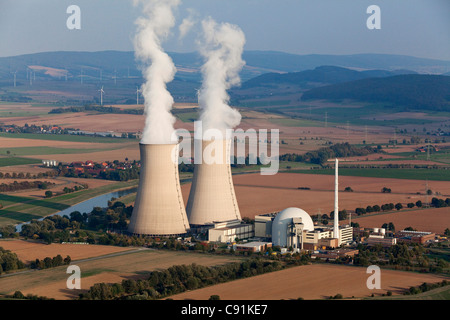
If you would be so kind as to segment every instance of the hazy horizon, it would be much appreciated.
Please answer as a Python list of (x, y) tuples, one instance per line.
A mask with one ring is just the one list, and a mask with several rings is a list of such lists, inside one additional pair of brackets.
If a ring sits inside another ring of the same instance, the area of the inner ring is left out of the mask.
[[(176, 13), (176, 25), (171, 32), (169, 39), (162, 44), (167, 52), (185, 53), (196, 52), (200, 21), (210, 16), (220, 22), (227, 22), (238, 25), (245, 33), (246, 39), (245, 51), (275, 51), (301, 55), (316, 54), (321, 55), (380, 54), (406, 55), (416, 57), (450, 61), (450, 38), (448, 34), (450, 27), (450, 2), (443, 0), (403, 0), (394, 2), (386, 0), (371, 1), (343, 0), (338, 2), (330, 0), (313, 1), (285, 0), (281, 2), (270, 0), (230, 0), (225, 2), (218, 0), (191, 0), (182, 2)], [(36, 53), (58, 51), (133, 51), (132, 40), (136, 31), (135, 19), (140, 15), (139, 7), (134, 7), (132, 1), (116, 0), (79, 1), (57, 0), (43, 0), (38, 2), (31, 0), (0, 0), (0, 38), (4, 44), (0, 51), (0, 56), (5, 57)], [(71, 14), (66, 13), (67, 8), (72, 4), (79, 5), (81, 12), (81, 30), (69, 30), (65, 24)], [(366, 11), (371, 4), (379, 5), (381, 12), (381, 29), (369, 30), (365, 24), (370, 15)], [(179, 27), (185, 18), (191, 18), (194, 23), (184, 38), (180, 39)]]

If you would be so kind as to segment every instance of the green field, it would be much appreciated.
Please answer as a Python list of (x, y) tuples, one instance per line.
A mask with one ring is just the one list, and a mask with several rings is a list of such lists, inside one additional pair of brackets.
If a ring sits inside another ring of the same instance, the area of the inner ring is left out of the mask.
[(244, 101), (239, 104), (240, 107), (265, 107), (280, 106), (287, 105), (291, 103), (291, 100), (254, 100), (252, 101)]
[[(339, 175), (344, 176), (369, 177), (380, 178), (405, 179), (420, 180), (449, 181), (450, 181), (450, 169), (417, 169), (381, 168), (366, 168), (356, 169), (339, 168)], [(304, 171), (292, 170), (289, 172), (296, 173), (320, 174), (329, 175), (335, 175), (334, 169), (313, 169), (306, 172)]]
[(0, 156), (0, 167), (11, 166), (22, 165), (31, 164), (35, 164), (40, 163), (43, 161), (39, 159), (24, 158), (20, 157), (4, 157)]
[(0, 133), (0, 137), (11, 138), (29, 139), (42, 140), (60, 141), (77, 142), (102, 143), (122, 143), (126, 142), (135, 143), (136, 141), (132, 139), (120, 138), (98, 137), (90, 136), (76, 135), (40, 134), (16, 133)]
[(178, 118), (183, 122), (185, 123), (197, 121), (199, 117), (199, 113), (197, 112), (185, 112), (181, 113), (177, 113), (176, 116)]
[(7, 155), (9, 150), (10, 155), (19, 156), (40, 155), (63, 154), (75, 154), (97, 152), (110, 150), (114, 149), (98, 149), (92, 148), (93, 149), (82, 148), (84, 149), (66, 148), (50, 147), (42, 146), (38, 146), (36, 147), (28, 147), (6, 148), (0, 148), (0, 155)]
[(0, 202), (3, 206), (3, 209), (0, 209), (0, 226), (11, 224), (15, 224), (29, 221), (33, 219), (38, 219), (65, 209), (73, 205), (97, 196), (118, 190), (138, 186), (138, 180), (131, 180), (126, 182), (118, 182), (113, 184), (107, 185), (93, 189), (89, 189), (61, 195), (46, 199), (37, 199), (19, 196), (0, 194)]
[[(429, 155), (429, 157), (426, 153), (414, 152), (392, 153), (391, 152), (392, 155), (397, 156), (403, 157), (404, 158), (399, 158), (395, 160), (423, 160), (423, 161), (427, 160), (440, 163), (446, 164), (450, 164), (450, 152), (447, 150), (444, 151), (432, 152)], [(390, 159), (386, 159), (382, 161), (388, 161), (392, 159)]]
[(371, 300), (427, 300), (450, 300), (450, 286), (448, 285), (446, 286), (418, 294), (410, 295), (398, 295), (387, 297), (388, 296), (382, 297), (371, 298)]
[(268, 120), (274, 124), (282, 126), (291, 127), (322, 127), (324, 126), (324, 122), (302, 119), (282, 118), (272, 118)]

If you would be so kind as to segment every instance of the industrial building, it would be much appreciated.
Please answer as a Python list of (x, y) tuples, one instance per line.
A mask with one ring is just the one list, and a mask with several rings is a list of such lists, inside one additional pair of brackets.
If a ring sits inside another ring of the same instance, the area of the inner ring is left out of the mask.
[(418, 231), (402, 230), (397, 232), (395, 236), (396, 236), (398, 242), (417, 243), (423, 244), (429, 241), (434, 241), (435, 237), (436, 237), (435, 233), (430, 232)]
[(334, 226), (323, 226), (315, 225), (308, 213), (301, 209), (297, 208), (288, 208), (278, 213), (270, 213), (255, 216), (255, 237), (272, 241), (274, 246), (287, 247), (291, 247), (295, 250), (316, 250), (323, 247), (334, 248), (353, 242), (353, 228), (348, 225), (344, 225), (338, 226), (338, 236), (334, 237)]
[[(204, 225), (217, 221), (217, 222), (235, 220), (241, 220), (241, 216), (236, 198), (235, 193), (230, 164), (230, 156), (231, 140), (213, 140), (209, 141), (205, 140), (198, 140), (193, 143), (201, 144), (201, 153), (202, 159), (201, 163), (194, 164), (194, 174), (190, 192), (186, 209), (187, 215), (191, 226)], [(210, 151), (214, 151), (214, 156), (212, 156)]]
[(248, 239), (254, 237), (254, 229), (252, 224), (245, 224), (238, 220), (227, 221), (214, 223), (211, 224), (208, 230), (208, 240), (214, 242), (231, 243), (237, 240), (236, 238), (241, 240), (244, 239)]
[(318, 250), (312, 253), (311, 255), (311, 259), (315, 259), (328, 260), (333, 261), (339, 258), (352, 257), (353, 257), (359, 253), (359, 250), (355, 249), (338, 249), (334, 250)]
[(384, 247), (389, 247), (394, 245), (397, 244), (397, 239), (393, 237), (385, 237), (384, 235), (380, 235), (370, 234), (369, 237), (364, 240), (364, 244), (365, 243), (369, 246), (381, 245)]
[[(342, 245), (350, 244), (353, 240), (353, 228), (349, 225), (339, 225), (338, 218), (338, 214), (334, 214), (334, 221), (333, 226), (316, 226), (307, 212), (298, 208), (287, 208), (278, 213), (274, 212), (255, 216), (255, 237), (267, 240), (271, 240), (274, 246), (286, 247), (291, 248), (295, 251), (308, 250), (316, 250), (320, 248), (336, 248)], [(338, 161), (336, 158), (335, 163), (335, 193), (334, 212), (339, 212), (338, 203)]]
[(268, 248), (272, 247), (272, 243), (268, 242), (260, 242), (254, 241), (256, 242), (250, 242), (242, 244), (239, 244), (235, 245), (235, 250), (239, 252), (263, 252), (267, 250)]
[(128, 230), (131, 234), (162, 235), (166, 236), (184, 234), (189, 230), (189, 224), (186, 213), (179, 180), (178, 171), (178, 162), (176, 157), (178, 154), (178, 144), (140, 144), (141, 168), (139, 184), (135, 203)]
[(43, 166), (48, 167), (56, 167), (58, 164), (56, 160), (42, 160), (42, 162)]

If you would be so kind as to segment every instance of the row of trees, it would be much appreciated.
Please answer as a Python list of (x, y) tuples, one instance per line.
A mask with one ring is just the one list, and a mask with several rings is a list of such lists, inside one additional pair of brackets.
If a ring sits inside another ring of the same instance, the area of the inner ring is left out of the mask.
[(404, 292), (404, 295), (412, 295), (419, 294), (425, 292), (442, 287), (446, 286), (450, 284), (447, 280), (442, 280), (442, 281), (438, 283), (434, 283), (430, 284), (425, 282), (420, 285), (421, 286), (414, 287), (410, 287), (408, 291)]
[(163, 271), (155, 271), (151, 272), (147, 280), (124, 280), (120, 283), (111, 284), (101, 283), (96, 284), (90, 288), (88, 292), (80, 295), (80, 300), (96, 300), (129, 299), (143, 300), (152, 299), (159, 299), (188, 290), (192, 290), (237, 279), (253, 276), (282, 269), (282, 264), (277, 261), (269, 261), (261, 259), (253, 259), (239, 263), (237, 262), (219, 266), (209, 267), (195, 264), (187, 265), (175, 265)]
[(323, 165), (328, 159), (331, 159), (336, 157), (340, 158), (344, 157), (359, 156), (368, 155), (374, 153), (382, 152), (381, 149), (374, 148), (369, 146), (360, 147), (352, 146), (347, 142), (321, 148), (316, 151), (307, 152), (306, 154), (302, 155), (293, 153), (289, 154), (285, 154), (280, 156), (280, 160), (283, 161), (306, 162)]
[(30, 268), (33, 269), (44, 269), (61, 266), (62, 265), (69, 265), (71, 261), (71, 260), (70, 256), (67, 256), (67, 257), (63, 259), (61, 255), (58, 254), (58, 255), (52, 258), (48, 257), (45, 258), (41, 260), (40, 259), (36, 259), (36, 260), (31, 262), (30, 264)]
[(50, 186), (52, 186), (56, 184), (51, 182), (45, 181), (23, 181), (19, 182), (15, 181), (12, 183), (6, 184), (4, 183), (0, 184), (0, 192), (9, 192), (21, 190), (34, 189), (38, 188), (39, 189), (46, 189)]
[(144, 113), (142, 109), (123, 109), (116, 107), (109, 106), (87, 105), (84, 106), (59, 108), (52, 109), (49, 113), (50, 114), (71, 113), (91, 111), (95, 111), (100, 113), (117, 114), (135, 114), (139, 115)]
[(18, 258), (17, 254), (14, 253), (9, 250), (6, 250), (2, 247), (0, 247), (0, 275), (4, 272), (20, 269), (24, 268), (25, 264)]
[(25, 173), (22, 172), (18, 173), (15, 172), (11, 173), (8, 172), (4, 173), (0, 172), (0, 179), (39, 179), (52, 177), (57, 176), (57, 172), (55, 171), (48, 171), (46, 172), (41, 172), (37, 174)]
[(431, 201), (431, 204), (432, 206), (437, 208), (446, 207), (450, 206), (450, 198), (446, 198), (445, 200), (434, 197), (433, 197)]
[[(19, 234), (25, 238), (40, 239), (48, 243), (56, 241), (63, 242), (67, 242), (74, 237), (78, 241), (86, 241), (90, 243), (109, 242), (102, 238), (108, 237), (108, 235), (99, 236), (79, 229), (85, 229), (95, 231), (114, 230), (118, 231), (127, 229), (127, 221), (131, 216), (133, 206), (127, 206), (123, 203), (118, 201), (109, 204), (107, 208), (96, 207), (89, 213), (81, 213), (77, 211), (72, 212), (69, 216), (52, 215), (41, 220), (32, 220), (30, 223), (23, 225)], [(5, 229), (4, 237), (12, 236), (13, 229)], [(70, 230), (78, 232), (71, 234)], [(104, 241), (98, 240), (103, 239)]]
[(449, 263), (441, 258), (430, 258), (428, 255), (428, 249), (425, 249), (421, 244), (410, 244), (402, 243), (387, 247), (380, 246), (382, 245), (369, 246), (361, 244), (358, 247), (359, 253), (354, 258), (354, 264), (362, 266), (376, 265), (381, 266), (394, 267), (395, 269), (410, 270), (414, 270), (424, 272), (440, 273), (449, 267)]

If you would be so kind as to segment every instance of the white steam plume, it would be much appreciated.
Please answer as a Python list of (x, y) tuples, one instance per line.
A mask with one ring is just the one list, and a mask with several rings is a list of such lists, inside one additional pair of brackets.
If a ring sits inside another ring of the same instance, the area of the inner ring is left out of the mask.
[(173, 80), (176, 70), (174, 63), (168, 54), (164, 52), (161, 46), (161, 41), (168, 37), (171, 29), (175, 23), (173, 11), (179, 4), (180, 0), (135, 0), (134, 4), (141, 4), (144, 16), (136, 19), (137, 29), (137, 33), (134, 40), (135, 57), (143, 63), (142, 72), (146, 82), (142, 86), (142, 92), (145, 102), (145, 125), (142, 138), (140, 143), (147, 144), (165, 144), (172, 143), (171, 136), (174, 130), (174, 124), (176, 119), (170, 112), (174, 102), (173, 98), (167, 89), (166, 84)]
[(179, 26), (179, 38), (180, 40), (184, 38), (186, 35), (192, 28), (196, 23), (197, 21), (195, 15), (196, 17), (196, 11), (192, 9), (189, 8), (188, 10), (189, 16), (183, 19), (181, 24)]
[(205, 62), (201, 69), (203, 78), (202, 85), (199, 95), (200, 118), (204, 130), (213, 129), (221, 130), (224, 135), (226, 129), (231, 129), (240, 124), (241, 116), (239, 112), (228, 105), (229, 101), (229, 97), (227, 90), (233, 86), (240, 84), (240, 80), (239, 73), (245, 63), (242, 59), (242, 55), (245, 42), (245, 35), (239, 27), (228, 23), (217, 24), (213, 19), (209, 18), (202, 21), (203, 35), (203, 41), (200, 42), (200, 53), (204, 57)]

